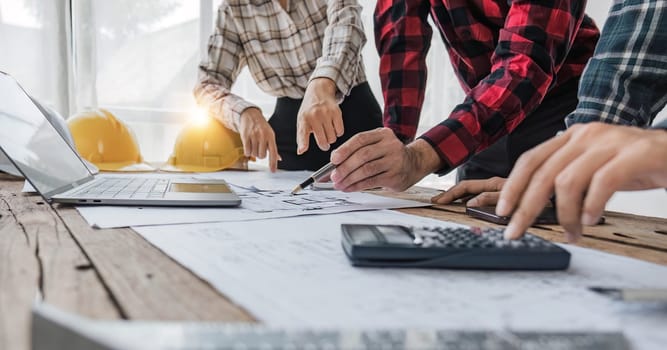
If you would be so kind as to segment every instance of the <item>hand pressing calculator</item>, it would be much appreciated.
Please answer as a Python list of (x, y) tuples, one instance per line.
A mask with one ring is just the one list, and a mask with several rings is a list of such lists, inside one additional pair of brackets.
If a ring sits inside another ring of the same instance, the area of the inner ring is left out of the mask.
[(470, 269), (551, 270), (560, 270), (568, 268), (571, 254), (559, 246), (527, 232), (521, 239), (512, 241), (504, 240), (502, 229), (482, 228), (407, 227), (396, 225), (376, 225), (342, 224), (342, 245), (352, 264), (356, 266)]

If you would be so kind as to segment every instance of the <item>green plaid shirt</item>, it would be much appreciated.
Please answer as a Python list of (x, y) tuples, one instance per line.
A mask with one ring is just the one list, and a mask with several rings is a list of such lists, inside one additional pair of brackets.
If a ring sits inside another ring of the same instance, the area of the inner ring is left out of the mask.
[(604, 27), (593, 58), (589, 62), (581, 79), (578, 96), (580, 100), (576, 110), (566, 118), (567, 125), (597, 121), (609, 123), (642, 126), (648, 126), (667, 103), (667, 0), (615, 0)]

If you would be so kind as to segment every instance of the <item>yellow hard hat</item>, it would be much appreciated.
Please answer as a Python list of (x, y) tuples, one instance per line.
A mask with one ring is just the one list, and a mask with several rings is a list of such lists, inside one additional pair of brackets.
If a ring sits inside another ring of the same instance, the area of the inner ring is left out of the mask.
[(107, 171), (142, 170), (152, 170), (142, 168), (143, 162), (138, 143), (134, 134), (127, 126), (108, 111), (103, 109), (97, 109), (79, 113), (66, 120), (78, 152), (85, 159), (96, 165), (100, 170)]
[(239, 134), (225, 127), (217, 120), (208, 117), (202, 122), (194, 122), (187, 124), (176, 139), (172, 155), (169, 158), (167, 164), (161, 169), (168, 171), (201, 172), (211, 172), (230, 168), (239, 169), (247, 169), (247, 163), (248, 159), (244, 156), (243, 145)]

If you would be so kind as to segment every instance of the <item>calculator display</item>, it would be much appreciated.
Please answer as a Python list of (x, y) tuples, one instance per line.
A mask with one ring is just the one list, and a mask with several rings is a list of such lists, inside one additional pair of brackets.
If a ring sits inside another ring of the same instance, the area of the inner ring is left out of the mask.
[(403, 228), (399, 226), (383, 226), (379, 225), (375, 227), (384, 237), (388, 244), (413, 244), (414, 240), (412, 236)]
[(349, 225), (349, 238), (356, 244), (370, 244), (374, 245), (381, 244), (413, 244), (413, 237), (402, 227), (398, 226), (378, 225), (374, 226), (368, 225)]
[(350, 239), (356, 244), (377, 244), (379, 240), (377, 236), (374, 231), (372, 226), (352, 226), (350, 230)]

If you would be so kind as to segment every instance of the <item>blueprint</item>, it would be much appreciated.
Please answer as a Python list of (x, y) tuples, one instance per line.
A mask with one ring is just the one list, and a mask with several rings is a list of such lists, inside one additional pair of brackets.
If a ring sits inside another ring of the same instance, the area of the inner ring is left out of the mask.
[(284, 190), (263, 190), (252, 186), (247, 188), (232, 184), (231, 185), (242, 200), (242, 208), (248, 209), (258, 213), (291, 210), (316, 211), (324, 209), (352, 207), (364, 204), (355, 202), (353, 196), (342, 194), (344, 193), (330, 191), (322, 192), (308, 191), (303, 191), (293, 195), (290, 191)]
[(406, 327), (469, 330), (576, 331), (622, 331), (638, 349), (660, 349), (666, 342), (667, 306), (651, 304), (628, 304), (606, 298), (588, 290), (593, 286), (649, 288), (667, 287), (667, 267), (572, 246), (565, 246), (572, 254), (571, 267), (566, 271), (526, 272), (371, 268), (355, 268), (350, 265), (341, 247), (340, 224), (345, 223), (392, 223), (416, 226), (449, 225), (455, 224), (385, 210), (318, 216), (304, 216), (272, 220), (134, 228), (147, 240), (249, 311), (268, 326), (361, 329)]

